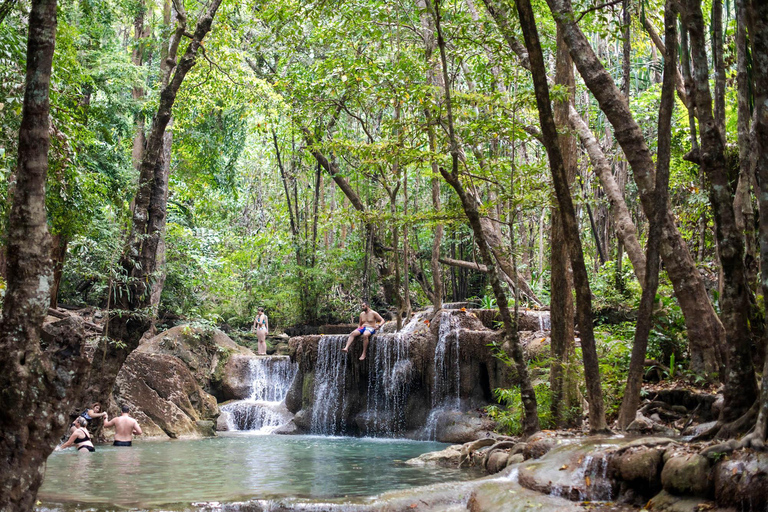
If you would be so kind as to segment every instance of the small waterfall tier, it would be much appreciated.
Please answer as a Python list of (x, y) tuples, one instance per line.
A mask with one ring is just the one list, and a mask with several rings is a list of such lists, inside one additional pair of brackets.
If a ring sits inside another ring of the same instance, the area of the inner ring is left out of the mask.
[(284, 401), (293, 380), (297, 372), (297, 364), (292, 362), (288, 356), (252, 357), (248, 362), (248, 370), (251, 386), (251, 395), (245, 400), (235, 401), (221, 407), (221, 411), (227, 414), (227, 425), (230, 430), (241, 430), (258, 431), (262, 433), (269, 433), (288, 422), (292, 416), (286, 407)]
[(347, 341), (347, 335), (308, 335), (291, 338), (291, 345), (299, 370), (286, 399), (287, 409), (293, 413), (296, 433), (382, 437), (401, 437), (456, 442), (474, 439), (477, 433), (487, 431), (493, 427), (478, 410), (493, 402), (493, 388), (515, 386), (516, 371), (494, 356), (490, 345), (502, 346), (503, 333), (486, 328), (478, 317), (470, 311), (458, 309), (444, 310), (435, 313), (430, 310), (416, 313), (398, 333), (391, 323), (371, 337), (366, 359), (361, 361), (363, 340), (358, 336), (347, 353), (342, 351)]

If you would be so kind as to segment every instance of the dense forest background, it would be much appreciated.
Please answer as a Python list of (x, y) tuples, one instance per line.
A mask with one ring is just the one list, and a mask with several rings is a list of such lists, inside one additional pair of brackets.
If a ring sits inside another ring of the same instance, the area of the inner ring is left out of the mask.
[[(760, 2), (711, 0), (515, 1), (315, 1), (77, 0), (4, 0), (0, 5), (0, 203), (4, 251), (0, 252), (0, 271), (7, 285), (0, 341), (13, 372), (40, 353), (41, 306), (98, 307), (108, 320), (91, 370), (90, 393), (108, 394), (121, 363), (147, 330), (190, 321), (247, 332), (257, 306), (265, 306), (273, 328), (353, 321), (361, 299), (396, 318), (398, 330), (418, 306), (470, 300), (485, 308), (499, 308), (505, 343), (499, 353), (517, 367), (521, 388), (498, 395), (517, 415), (499, 417), (524, 432), (568, 424), (581, 406), (569, 397), (576, 385), (589, 404), (589, 430), (604, 431), (617, 414), (622, 428), (633, 419), (647, 365), (700, 386), (724, 385), (724, 405), (714, 434), (729, 437), (758, 422), (751, 440), (763, 443), (768, 407), (759, 408), (757, 374), (765, 361), (764, 289), (768, 283), (768, 219), (759, 183), (768, 181), (767, 45), (763, 38), (768, 15)], [(527, 368), (509, 307), (552, 309), (552, 357)], [(29, 399), (21, 391), (8, 401), (10, 411)], [(46, 284), (51, 255), (52, 287)]]
[[(161, 319), (186, 317), (247, 328), (257, 305), (266, 305), (274, 326), (351, 320), (358, 298), (368, 297), (379, 306), (394, 306), (406, 285), (394, 268), (404, 262), (392, 249), (407, 250), (411, 269), (408, 290), (413, 306), (431, 302), (420, 282), (431, 283), (430, 253), (438, 226), (442, 226), (441, 257), (473, 262), (480, 260), (457, 195), (440, 179), (437, 210), (432, 195), (434, 161), (446, 165), (447, 157), (429, 144), (431, 135), (444, 145), (445, 132), (428, 114), (445, 108), (431, 80), (433, 55), (427, 58), (420, 10), (416, 4), (365, 2), (256, 2), (222, 6), (199, 63), (190, 72), (174, 106), (167, 221), (165, 283), (159, 305)], [(174, 6), (148, 2), (77, 1), (61, 3), (51, 91), (52, 144), (47, 195), (50, 227), (56, 241), (56, 265), (62, 269), (58, 303), (105, 307), (125, 235), (137, 180), (135, 140), (158, 102), (163, 51), (173, 28), (163, 14)], [(525, 305), (548, 305), (553, 192), (543, 146), (537, 141), (535, 102), (531, 80), (484, 7), (467, 1), (443, 5), (455, 121), (462, 144), (462, 169), (482, 201), (482, 212), (508, 237), (514, 228), (516, 266), (534, 295), (522, 297)], [(584, 3), (580, 23), (610, 74), (629, 92), (631, 109), (653, 150), (663, 62), (649, 32), (661, 30), (661, 2), (631, 2), (626, 26), (620, 2), (597, 9)], [(641, 291), (614, 224), (594, 166), (580, 149), (574, 194), (585, 255), (598, 307), (634, 306)], [(700, 169), (683, 158), (691, 149), (687, 109), (678, 103), (672, 123), (671, 202), (678, 227), (716, 297), (717, 265), (712, 216)], [(8, 212), (23, 94), (27, 6), (22, 2), (4, 19), (1, 43), (2, 211)], [(611, 127), (584, 85), (576, 80), (575, 107), (589, 125), (619, 186), (642, 243), (648, 230), (632, 176)], [(723, 11), (726, 83), (726, 133), (729, 151), (736, 154), (735, 15), (732, 2)], [(491, 298), (484, 275), (465, 267), (441, 265), (445, 301)], [(363, 204), (355, 206), (312, 155), (311, 147), (325, 155)], [(540, 19), (544, 51), (554, 73), (557, 36), (551, 15)], [(669, 289), (661, 295), (671, 316), (676, 308)], [(375, 269), (385, 264), (392, 284), (382, 283)], [(553, 98), (563, 98), (565, 90), (555, 85)]]

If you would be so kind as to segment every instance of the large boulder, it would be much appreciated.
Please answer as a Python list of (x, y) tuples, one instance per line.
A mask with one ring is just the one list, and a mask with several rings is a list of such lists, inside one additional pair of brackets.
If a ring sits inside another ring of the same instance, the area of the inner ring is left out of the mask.
[(463, 413), (456, 411), (447, 411), (440, 414), (437, 420), (436, 435), (436, 439), (441, 442), (452, 443), (465, 443), (491, 435), (495, 425), (493, 421), (486, 417), (476, 413)]
[(404, 462), (407, 464), (417, 466), (431, 466), (457, 468), (462, 458), (461, 445), (452, 445), (443, 450), (434, 452), (428, 452)]
[(680, 495), (705, 496), (710, 493), (710, 466), (707, 458), (697, 453), (672, 455), (666, 462), (661, 473), (661, 482), (664, 489), (671, 494)]
[(115, 388), (115, 399), (119, 404), (128, 403), (147, 435), (175, 437), (212, 435), (218, 414), (217, 399), (240, 398), (243, 393), (243, 368), (247, 366), (247, 358), (256, 356), (248, 349), (239, 346), (220, 330), (186, 326), (177, 326), (142, 343), (127, 359), (118, 375)]
[(218, 414), (216, 399), (204, 391), (184, 363), (177, 358), (166, 354), (152, 354), (135, 351), (129, 357), (119, 373), (114, 387), (120, 403), (129, 405), (146, 436), (167, 436), (172, 438), (207, 435), (211, 429), (198, 423), (202, 421), (215, 421)]

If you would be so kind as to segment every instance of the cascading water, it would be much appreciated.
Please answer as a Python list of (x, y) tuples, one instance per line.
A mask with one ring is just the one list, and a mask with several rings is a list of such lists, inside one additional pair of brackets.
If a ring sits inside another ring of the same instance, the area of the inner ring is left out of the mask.
[(342, 420), (341, 413), (344, 409), (344, 392), (348, 354), (341, 351), (347, 340), (346, 336), (333, 335), (335, 336), (322, 336), (318, 343), (314, 387), (314, 402), (312, 410), (311, 429), (312, 434), (327, 435), (339, 435), (344, 433), (346, 426)]
[(288, 421), (289, 414), (283, 402), (293, 379), (297, 372), (297, 365), (291, 362), (288, 356), (255, 357), (249, 360), (249, 375), (251, 382), (251, 394), (248, 399), (230, 403), (222, 406), (221, 411), (228, 413), (227, 421), (229, 430), (245, 430), (269, 433)]
[(393, 436), (397, 433), (404, 430), (406, 425), (405, 410), (408, 397), (410, 379), (412, 371), (412, 364), (409, 358), (409, 345), (406, 337), (400, 334), (378, 336), (372, 344), (369, 350), (372, 363), (369, 368), (367, 398), (367, 410), (365, 414), (365, 434), (372, 436)]
[(429, 415), (423, 433), (424, 438), (432, 440), (436, 437), (437, 422), (441, 413), (451, 410), (460, 410), (460, 383), (459, 338), (459, 318), (450, 311), (442, 311), (441, 313), (438, 337), (433, 364), (433, 371), (434, 379), (431, 400), (432, 410)]

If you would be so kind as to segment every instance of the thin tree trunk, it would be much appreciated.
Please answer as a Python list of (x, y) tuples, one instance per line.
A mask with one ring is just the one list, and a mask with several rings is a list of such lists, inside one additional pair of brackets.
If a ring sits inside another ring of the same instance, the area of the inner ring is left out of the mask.
[(444, 87), (452, 166), (450, 172), (440, 167), (440, 172), (446, 181), (453, 187), (460, 199), (473, 231), (478, 250), (484, 263), (488, 269), (489, 280), (496, 299), (504, 327), (505, 343), (508, 344), (511, 357), (515, 364), (520, 384), (521, 400), (524, 408), (523, 431), (529, 435), (540, 430), (535, 394), (516, 328), (516, 323), (509, 312), (507, 297), (496, 270), (494, 258), (485, 239), (485, 235), (475, 199), (467, 194), (459, 178), (459, 148), (454, 126), (447, 61), (445, 54), (445, 42), (441, 31), (439, 2), (435, 0), (434, 4), (429, 5), (431, 12), (434, 17), (437, 36), (437, 44), (440, 54)]
[(69, 241), (67, 237), (60, 234), (52, 236), (52, 252), (51, 256), (53, 263), (53, 272), (50, 296), (50, 308), (56, 308), (58, 304), (58, 298), (63, 272), (63, 268), (66, 256)]
[(584, 260), (575, 211), (568, 186), (567, 176), (558, 144), (557, 131), (552, 113), (545, 67), (534, 16), (529, 0), (516, 0), (517, 7), (530, 61), (542, 134), (548, 156), (558, 203), (562, 212), (564, 227), (573, 274), (576, 293), (576, 304), (589, 406), (590, 432), (607, 431), (598, 360), (593, 330), (591, 296), (587, 272)]
[(646, 259), (648, 266), (645, 285), (642, 293), (625, 391), (618, 419), (619, 427), (625, 429), (634, 421), (640, 401), (640, 396), (649, 335), (653, 320), (653, 310), (658, 283), (659, 267), (659, 251), (661, 232), (664, 216), (668, 208), (669, 165), (671, 149), (671, 121), (674, 108), (674, 77), (676, 68), (677, 44), (677, 17), (672, 7), (672, 0), (667, 0), (665, 7), (665, 40), (670, 51), (664, 56), (664, 73), (658, 123), (658, 142), (656, 180), (654, 193), (655, 205), (654, 215), (650, 220)]
[(627, 252), (629, 258), (632, 263), (635, 274), (643, 287), (645, 282), (646, 264), (645, 256), (637, 236), (637, 230), (628, 209), (621, 190), (612, 173), (611, 166), (590, 129), (575, 109), (570, 109), (568, 120), (571, 127), (579, 136), (602, 186), (608, 200), (615, 230)]
[(725, 97), (726, 87), (725, 66), (723, 52), (723, 5), (722, 0), (712, 0), (712, 20), (711, 27), (712, 39), (711, 43), (714, 66), (715, 85), (714, 104), (714, 114), (715, 122), (723, 138), (725, 138), (725, 123), (726, 119), (725, 110)]
[(29, 33), (27, 43), (26, 80), (19, 137), (16, 185), (8, 221), (7, 244), (7, 285), (0, 324), (0, 435), (0, 507), (4, 512), (31, 511), (35, 506), (37, 493), (43, 479), (45, 462), (69, 423), (68, 412), (78, 398), (87, 369), (83, 328), (76, 321), (60, 329), (61, 336), (45, 335), (45, 345), (41, 345), (42, 324), (50, 302), (51, 262), (51, 245), (45, 205), (45, 187), (48, 167), (49, 133), (49, 92), (57, 26), (57, 5), (55, 0), (33, 0), (28, 17)]
[[(574, 322), (573, 285), (570, 269), (570, 262), (562, 212), (558, 206), (552, 209), (550, 267), (551, 292), (550, 303), (552, 364), (550, 370), (551, 408), (553, 426), (559, 428), (564, 426), (567, 403), (565, 399), (566, 377), (565, 366), (574, 342)], [(567, 101), (555, 103), (555, 122), (562, 126), (567, 124), (568, 112), (572, 107), (573, 95), (575, 91), (575, 80), (573, 72), (573, 64), (562, 38), (561, 30), (557, 30), (556, 76), (554, 82), (565, 87), (569, 92)], [(575, 139), (569, 132), (559, 135), (559, 143), (569, 189), (575, 179), (577, 162)]]

